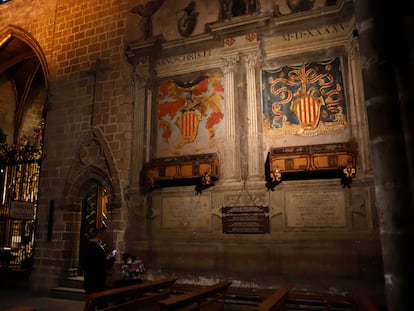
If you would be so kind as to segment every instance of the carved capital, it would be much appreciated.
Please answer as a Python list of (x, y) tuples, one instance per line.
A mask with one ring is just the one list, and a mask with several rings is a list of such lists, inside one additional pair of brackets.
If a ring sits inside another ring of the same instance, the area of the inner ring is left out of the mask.
[(359, 43), (358, 38), (353, 38), (346, 47), (346, 49), (348, 53), (349, 54), (351, 59), (356, 59), (354, 58), (359, 57)]
[(261, 59), (260, 55), (256, 54), (250, 54), (245, 57), (246, 62), (245, 63), (246, 69), (251, 69), (255, 67), (261, 60)]
[(138, 73), (134, 73), (132, 76), (133, 78), (134, 84), (141, 87), (145, 87), (149, 80), (149, 74)]
[(235, 65), (236, 65), (240, 58), (238, 55), (234, 55), (232, 56), (231, 56), (223, 58), (222, 62), (223, 66), (223, 71), (224, 73), (228, 73), (234, 71)]

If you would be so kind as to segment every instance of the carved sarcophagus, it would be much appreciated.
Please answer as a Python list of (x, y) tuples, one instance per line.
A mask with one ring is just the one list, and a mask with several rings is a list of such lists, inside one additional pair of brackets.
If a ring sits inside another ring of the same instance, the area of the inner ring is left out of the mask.
[(273, 148), (269, 151), (266, 163), (266, 175), (267, 187), (272, 190), (279, 183), (283, 180), (321, 178), (340, 178), (343, 185), (349, 187), (356, 172), (356, 144), (352, 142), (341, 143), (301, 146)]
[(219, 161), (216, 153), (210, 153), (208, 154), (190, 155), (182, 156), (159, 158), (153, 160), (145, 166), (144, 171), (146, 189), (150, 191), (161, 187), (182, 186), (195, 185), (197, 193), (201, 193), (201, 191), (209, 187), (213, 186), (215, 181), (219, 180)]

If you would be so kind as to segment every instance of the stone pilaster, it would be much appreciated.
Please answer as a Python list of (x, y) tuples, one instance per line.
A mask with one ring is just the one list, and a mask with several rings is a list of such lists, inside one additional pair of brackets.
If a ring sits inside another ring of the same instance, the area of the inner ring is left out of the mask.
[[(131, 156), (131, 173), (140, 172), (143, 166), (144, 162), (149, 160), (149, 149), (145, 146), (149, 146), (151, 119), (151, 107), (150, 103), (151, 95), (146, 86), (150, 75), (141, 72), (133, 74), (134, 90), (134, 104), (133, 127), (132, 152), (134, 156)], [(131, 176), (131, 186), (135, 185), (135, 183), (139, 182), (138, 176)]]
[[(149, 79), (148, 68), (141, 68), (133, 73), (132, 78), (134, 87), (133, 129), (133, 136), (131, 142), (131, 156), (130, 183), (126, 192), (128, 201), (128, 212), (124, 214), (126, 223), (128, 224), (125, 236), (139, 236), (141, 241), (146, 239), (146, 215), (147, 211), (146, 207), (146, 196), (142, 195), (140, 189), (140, 183), (141, 171), (145, 162), (148, 161), (148, 155), (146, 155), (149, 144), (150, 131), (151, 121), (151, 107), (150, 102), (151, 94), (148, 90), (147, 84)], [(138, 242), (136, 238), (130, 241), (126, 238), (126, 244), (132, 246)], [(145, 248), (142, 244), (139, 248)]]
[(221, 159), (223, 170), (224, 180), (236, 180), (240, 174), (240, 154), (236, 140), (236, 110), (235, 105), (234, 82), (234, 69), (239, 60), (239, 56), (233, 55), (223, 59), (223, 66), (225, 90), (226, 131), (225, 147), (224, 154), (224, 159)]
[(256, 67), (259, 57), (258, 55), (249, 55), (245, 57), (246, 73), (247, 95), (247, 118), (246, 122), (247, 126), (248, 144), (248, 173), (249, 179), (258, 180), (263, 171), (260, 169), (261, 157), (261, 137), (258, 132), (257, 101), (257, 95), (256, 88), (257, 82)]
[(367, 114), (365, 105), (363, 104), (364, 100), (364, 91), (361, 70), (361, 61), (359, 55), (359, 41), (355, 33), (346, 47), (348, 54), (349, 84), (353, 86), (349, 88), (352, 92), (349, 102), (352, 107), (349, 112), (349, 117), (348, 121), (351, 127), (352, 136), (356, 141), (358, 145), (358, 154), (361, 159), (358, 163), (358, 170), (364, 173), (372, 172), (371, 158), (370, 153), (371, 153), (369, 139)]

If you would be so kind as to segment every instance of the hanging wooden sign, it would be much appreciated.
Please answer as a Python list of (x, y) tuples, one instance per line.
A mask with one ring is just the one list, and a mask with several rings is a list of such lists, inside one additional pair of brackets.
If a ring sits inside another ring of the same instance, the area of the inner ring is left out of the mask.
[(269, 216), (269, 206), (229, 206), (227, 207), (222, 207), (222, 227), (223, 233), (230, 234), (263, 234), (270, 233)]

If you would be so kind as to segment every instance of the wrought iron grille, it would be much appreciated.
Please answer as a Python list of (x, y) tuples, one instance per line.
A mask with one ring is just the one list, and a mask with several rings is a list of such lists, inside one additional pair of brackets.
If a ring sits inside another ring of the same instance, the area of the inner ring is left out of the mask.
[(40, 168), (42, 156), (42, 148), (41, 135), (43, 131), (43, 123), (39, 128), (35, 129), (36, 138), (33, 144), (29, 144), (26, 140), (22, 140), (19, 144), (13, 145), (9, 145), (5, 143), (6, 137), (0, 129), (0, 263), (2, 267), (19, 268), (30, 268), (32, 260), (34, 244), (34, 236), (36, 221)]

